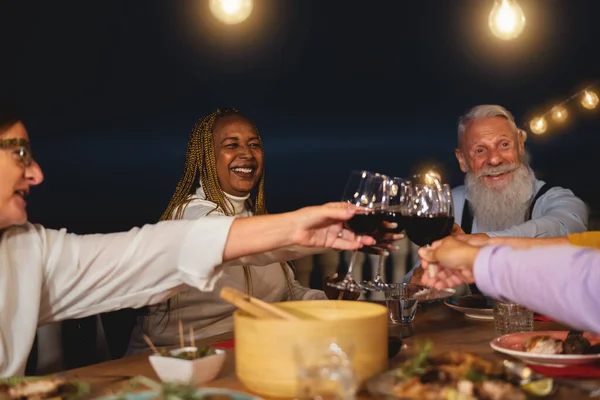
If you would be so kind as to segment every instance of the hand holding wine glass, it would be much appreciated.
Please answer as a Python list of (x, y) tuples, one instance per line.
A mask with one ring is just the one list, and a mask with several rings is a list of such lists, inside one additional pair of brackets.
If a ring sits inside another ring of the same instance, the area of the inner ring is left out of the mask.
[[(385, 237), (396, 237), (405, 229), (404, 218), (402, 214), (402, 208), (406, 206), (407, 196), (409, 192), (409, 187), (411, 182), (401, 178), (394, 177), (390, 177), (387, 186), (387, 201), (383, 202), (382, 211), (383, 216), (382, 225), (382, 229), (386, 232)], [(361, 286), (368, 290), (384, 290), (388, 287), (383, 280), (382, 275), (386, 258), (390, 254), (386, 251), (381, 251), (379, 255), (379, 262), (377, 267), (376, 278), (372, 281), (365, 281), (361, 282)], [(379, 242), (377, 247), (383, 246)], [(389, 246), (393, 245), (385, 243)]]
[(450, 187), (446, 184), (442, 185), (437, 181), (432, 184), (415, 184), (410, 187), (410, 193), (407, 200), (407, 206), (404, 210), (403, 213), (407, 219), (406, 224), (406, 233), (409, 239), (419, 246), (425, 246), (429, 247), (433, 242), (450, 235), (454, 224), (454, 216), (453, 201)]
[[(388, 190), (389, 178), (383, 175), (366, 171), (352, 171), (348, 180), (342, 197), (342, 201), (356, 205), (358, 209), (353, 217), (345, 223), (348, 228), (358, 235), (367, 235), (379, 240), (386, 233), (382, 226), (383, 220), (383, 211), (386, 207), (386, 203), (388, 200)], [(328, 285), (343, 291), (362, 291), (362, 289), (352, 278), (352, 270), (356, 261), (358, 252), (354, 251), (352, 256), (346, 276), (340, 282), (328, 282)]]

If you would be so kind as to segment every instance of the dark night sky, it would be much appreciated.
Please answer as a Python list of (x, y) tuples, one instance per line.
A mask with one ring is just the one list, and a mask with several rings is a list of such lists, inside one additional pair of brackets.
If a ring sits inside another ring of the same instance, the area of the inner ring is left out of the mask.
[[(515, 41), (503, 42), (493, 37), (486, 26), (492, 0), (351, 1), (347, 0), (255, 0), (255, 9), (249, 20), (238, 26), (223, 26), (210, 16), (206, 0), (0, 1), (0, 97), (21, 107), (47, 181), (30, 196), (30, 219), (53, 227), (66, 226), (78, 232), (118, 230), (156, 220), (166, 205), (181, 173), (187, 138), (196, 119), (220, 106), (233, 106), (254, 118), (265, 141), (268, 204), (273, 212), (338, 199), (349, 170), (362, 167), (402, 177), (432, 162), (442, 168), (445, 178), (455, 184), (463, 179), (453, 158), (457, 117), (472, 105), (498, 102), (511, 110), (522, 125), (534, 115), (600, 77), (598, 0), (519, 0), (528, 19), (525, 33)], [(531, 135), (527, 143), (537, 172), (549, 181), (569, 187), (596, 209), (600, 210), (600, 191), (582, 173), (595, 174), (600, 144), (600, 108), (588, 113), (572, 102), (570, 123), (539, 138)]]

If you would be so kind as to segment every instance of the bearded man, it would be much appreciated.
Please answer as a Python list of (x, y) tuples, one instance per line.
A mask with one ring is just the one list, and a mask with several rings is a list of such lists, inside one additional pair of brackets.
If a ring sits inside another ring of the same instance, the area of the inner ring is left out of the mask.
[[(527, 162), (524, 144), (526, 137), (526, 133), (518, 128), (511, 113), (500, 105), (480, 105), (470, 109), (458, 122), (458, 147), (455, 152), (460, 168), (465, 174), (465, 184), (452, 190), (456, 223), (454, 233), (463, 233), (488, 237), (502, 236), (525, 237), (554, 237), (587, 231), (588, 209), (582, 200), (575, 196), (571, 190), (556, 186), (552, 186), (536, 178)], [(416, 275), (411, 281), (418, 282)]]

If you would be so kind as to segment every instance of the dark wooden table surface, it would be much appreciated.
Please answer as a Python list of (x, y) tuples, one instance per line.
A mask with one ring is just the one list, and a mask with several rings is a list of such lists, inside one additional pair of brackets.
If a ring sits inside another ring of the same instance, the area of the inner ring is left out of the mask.
[[(490, 359), (504, 359), (505, 356), (492, 350), (488, 343), (496, 336), (493, 321), (477, 321), (468, 319), (462, 314), (447, 307), (441, 302), (422, 306), (418, 310), (414, 323), (409, 326), (390, 326), (390, 336), (402, 336), (407, 348), (392, 360), (392, 363), (400, 362), (410, 354), (410, 349), (420, 341), (432, 341), (436, 351), (458, 350), (472, 352)], [(106, 362), (64, 372), (69, 376), (86, 381), (92, 384), (94, 395), (102, 395), (120, 392), (127, 382), (119, 379), (141, 375), (158, 380), (148, 360), (149, 353)], [(217, 379), (203, 386), (225, 388), (248, 392), (235, 376), (234, 354), (232, 349), (228, 354), (226, 362)], [(588, 397), (581, 392), (561, 387), (553, 398), (558, 399), (576, 399)], [(564, 326), (556, 323), (535, 321), (535, 330), (567, 330)], [(196, 342), (199, 344), (211, 344), (232, 338), (234, 333), (227, 333)], [(371, 398), (367, 393), (361, 393), (358, 397), (362, 399)]]

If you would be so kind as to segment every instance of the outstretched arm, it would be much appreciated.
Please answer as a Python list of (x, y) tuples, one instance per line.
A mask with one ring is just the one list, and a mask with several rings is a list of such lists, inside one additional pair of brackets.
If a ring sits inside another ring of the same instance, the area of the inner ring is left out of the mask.
[(573, 233), (583, 232), (587, 230), (588, 220), (588, 209), (584, 202), (573, 194), (570, 190), (564, 188), (556, 187), (551, 189), (539, 199), (533, 211), (533, 219), (502, 231), (486, 232), (489, 237), (506, 236), (539, 238), (564, 236)]
[[(44, 268), (41, 304), (39, 320), (44, 323), (71, 318), (77, 318), (127, 307), (135, 308), (163, 301), (184, 283), (205, 290), (211, 290), (214, 282), (220, 275), (224, 261), (292, 245), (354, 249), (375, 243), (371, 237), (358, 237), (342, 227), (342, 223), (354, 215), (355, 207), (344, 203), (333, 203), (323, 206), (309, 207), (294, 212), (236, 219), (229, 217), (204, 218), (193, 221), (167, 221), (124, 232), (105, 235), (77, 235), (31, 226), (29, 234), (20, 236), (16, 230), (13, 238), (3, 237), (4, 244), (14, 249), (26, 248), (29, 256), (36, 257)], [(13, 253), (16, 265), (22, 256), (16, 249)]]
[(600, 251), (573, 246), (552, 246), (536, 247), (529, 249), (515, 249), (508, 246), (489, 246), (481, 248), (469, 245), (454, 238), (448, 238), (432, 244), (432, 248), (421, 248), (419, 252), (425, 268), (432, 271), (432, 275), (424, 273), (422, 283), (440, 288), (475, 282), (483, 293), (500, 300), (517, 302), (531, 309), (549, 316), (575, 328), (600, 333), (600, 293), (597, 289), (600, 284)]
[(599, 251), (572, 246), (555, 246), (549, 247), (518, 250), (507, 247), (486, 247), (480, 251), (475, 261), (474, 272), (475, 281), (482, 292), (499, 299), (514, 301), (575, 328), (600, 333), (600, 257)]

